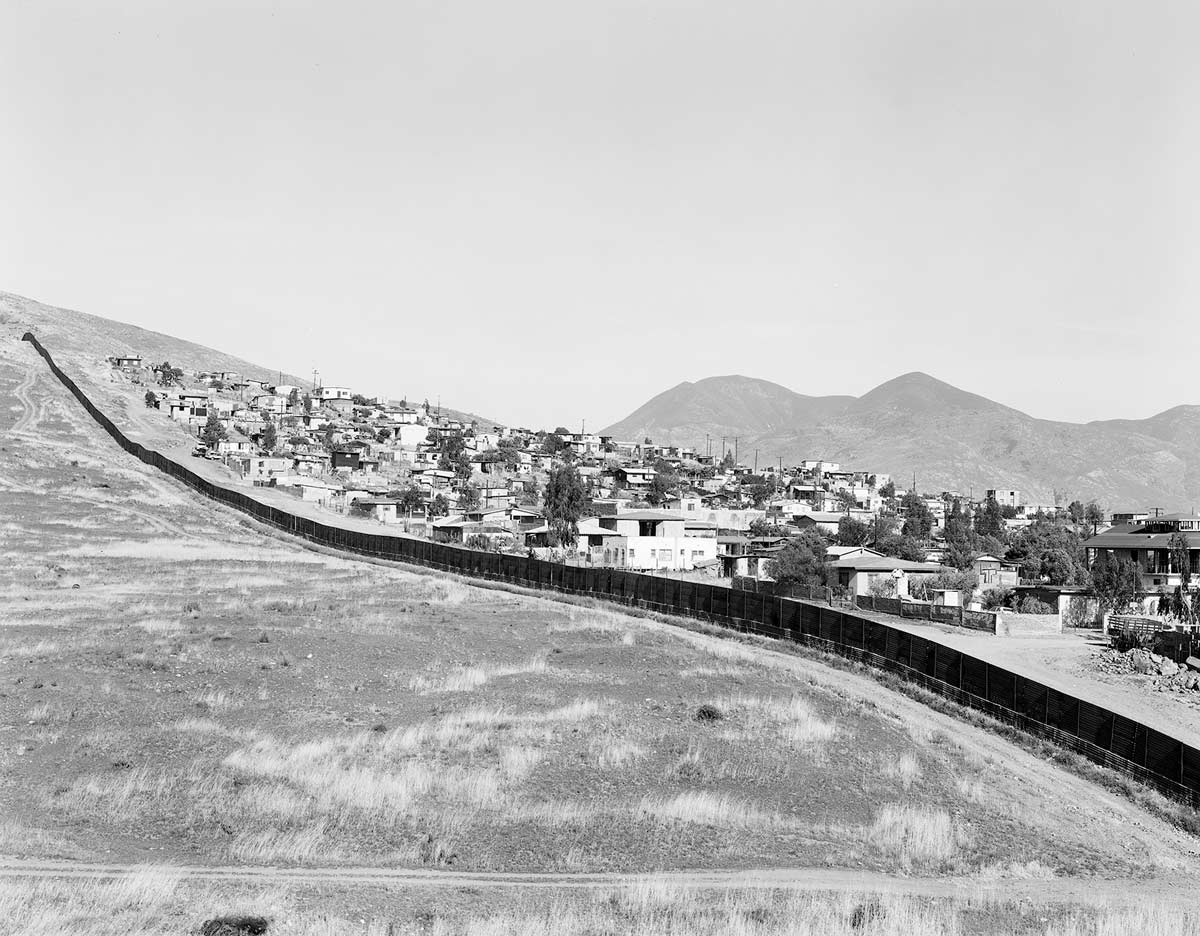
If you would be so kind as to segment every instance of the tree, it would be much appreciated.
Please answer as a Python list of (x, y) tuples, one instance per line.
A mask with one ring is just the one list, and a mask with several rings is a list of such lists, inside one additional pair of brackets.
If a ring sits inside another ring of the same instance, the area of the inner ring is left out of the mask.
[(1007, 559), (1020, 565), (1020, 574), (1023, 579), (1038, 581), (1043, 580), (1055, 585), (1090, 584), (1092, 576), (1087, 567), (1085, 554), (1080, 536), (1071, 526), (1054, 519), (1038, 519), (1015, 536), (1007, 552)]
[(842, 487), (834, 494), (840, 510), (847, 514), (858, 507), (857, 500), (852, 492)]
[(381, 443), (383, 443), (390, 439), (392, 435), (392, 430), (385, 427), (379, 430), (376, 436), (376, 440)]
[(292, 388), (288, 396), (288, 408), (294, 410), (300, 405), (301, 396), (300, 398), (300, 392), (298, 388)]
[(561, 453), (565, 450), (569, 451), (570, 447), (569, 443), (563, 439), (561, 434), (556, 429), (556, 433), (547, 433), (542, 436), (541, 443), (542, 451), (548, 454), (555, 455)]
[(957, 591), (961, 594), (970, 595), (978, 585), (978, 578), (973, 572), (955, 571), (953, 572), (943, 572), (931, 575), (914, 576), (910, 588), (912, 597), (922, 600), (932, 600), (934, 591), (941, 590), (948, 590)]
[(1094, 499), (1087, 504), (1085, 511), (1085, 521), (1092, 526), (1092, 531), (1093, 535), (1097, 535), (1099, 525), (1105, 522), (1105, 513)]
[(678, 484), (678, 477), (673, 473), (665, 474), (660, 472), (656, 474), (651, 481), (647, 492), (646, 499), (651, 505), (658, 506), (663, 504), (675, 494)]
[(1084, 504), (1077, 499), (1068, 504), (1067, 512), (1070, 522), (1076, 527), (1080, 527), (1085, 523), (1086, 517)]
[(902, 531), (904, 535), (919, 538), (925, 538), (929, 536), (932, 530), (933, 518), (930, 510), (924, 499), (914, 491), (907, 492), (901, 502), (906, 518)]
[(159, 397), (152, 391), (147, 389), (144, 399), (146, 408), (159, 408)]
[(735, 466), (735, 461), (732, 451), (727, 450), (724, 455), (720, 463), (720, 468), (724, 470), (732, 470)]
[(200, 437), (208, 449), (215, 449), (220, 442), (226, 438), (226, 431), (215, 411), (210, 411)]
[(480, 502), (480, 493), (478, 488), (474, 485), (469, 484), (464, 487), (460, 493), (458, 504), (460, 510), (465, 511), (472, 511), (478, 509)]
[(828, 544), (824, 536), (816, 529), (809, 529), (792, 538), (767, 564), (767, 573), (782, 586), (798, 585), (814, 587), (826, 585), (830, 577), (830, 566), (827, 555)]
[(183, 369), (172, 366), (169, 361), (164, 361), (157, 369), (159, 382), (164, 386), (171, 386), (179, 384), (183, 376)]
[(772, 486), (764, 481), (751, 484), (746, 488), (744, 492), (751, 500), (756, 509), (760, 509), (767, 503), (774, 493)]
[(578, 521), (588, 503), (585, 487), (576, 467), (572, 465), (560, 465), (551, 470), (545, 486), (544, 504), (547, 521), (559, 545), (568, 546), (574, 545), (578, 535)]
[(871, 540), (872, 531), (869, 525), (847, 514), (839, 520), (837, 536), (837, 544), (843, 546), (864, 546)]
[(311, 395), (305, 392), (302, 399), (302, 406), (305, 414), (311, 414), (313, 407), (313, 401)]
[(432, 516), (447, 516), (449, 509), (449, 504), (446, 498), (443, 494), (439, 493), (433, 499), (429, 511)]
[(1140, 602), (1144, 595), (1140, 570), (1137, 564), (1127, 556), (1115, 556), (1107, 549), (1098, 553), (1091, 570), (1093, 586), (1103, 608), (1111, 613), (1120, 613), (1129, 609)]
[(278, 443), (277, 431), (273, 422), (267, 421), (264, 426), (260, 439), (261, 448), (267, 452), (270, 453), (275, 451)]
[(999, 504), (994, 498), (988, 498), (981, 512), (975, 519), (975, 530), (979, 535), (1002, 537), (1007, 528), (1004, 522), (1003, 514)]
[(1180, 575), (1180, 584), (1175, 587), (1168, 605), (1168, 614), (1182, 623), (1189, 625), (1195, 622), (1195, 602), (1191, 590), (1190, 545), (1186, 534), (1176, 530), (1170, 537), (1168, 543), (1171, 570)]
[(420, 489), (415, 486), (410, 484), (401, 492), (398, 501), (398, 511), (402, 513), (407, 514), (422, 510), (424, 502)]
[(775, 537), (781, 535), (780, 528), (774, 523), (764, 518), (757, 518), (750, 523), (748, 531), (752, 537)]
[(880, 487), (878, 492), (881, 497), (888, 501), (894, 500), (895, 496), (895, 485), (894, 481), (889, 479), (884, 485)]

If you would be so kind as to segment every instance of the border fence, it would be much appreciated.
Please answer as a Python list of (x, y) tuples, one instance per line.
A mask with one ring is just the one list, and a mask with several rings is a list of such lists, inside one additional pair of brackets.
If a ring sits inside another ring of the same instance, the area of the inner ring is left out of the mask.
[(217, 483), (127, 437), (58, 366), (31, 332), (22, 337), (33, 345), (55, 375), (124, 450), (206, 496), (288, 533), (322, 545), (359, 554), (413, 564), (472, 577), (596, 598), (673, 615), (690, 617), (743, 632), (807, 644), (896, 674), (931, 691), (1075, 751), (1102, 765), (1118, 770), (1200, 809), (1200, 750), (1134, 720), (936, 642), (853, 613), (801, 600), (603, 567), (572, 566), (534, 558), (486, 552), (389, 533), (371, 533), (313, 520), (258, 501), (243, 491)]

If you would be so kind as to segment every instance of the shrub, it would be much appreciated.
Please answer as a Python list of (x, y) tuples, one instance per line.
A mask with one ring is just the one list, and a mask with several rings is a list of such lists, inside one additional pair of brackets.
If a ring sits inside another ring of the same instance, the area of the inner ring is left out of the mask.
[(983, 605), (986, 610), (993, 610), (1003, 607), (1009, 607), (1014, 593), (1012, 588), (1005, 586), (994, 586), (983, 591), (982, 596)]
[(1144, 649), (1143, 641), (1139, 633), (1129, 628), (1123, 628), (1118, 631), (1113, 632), (1110, 639), (1112, 647), (1122, 653), (1135, 649)]
[(702, 722), (713, 722), (721, 720), (724, 716), (722, 711), (716, 706), (710, 703), (705, 703), (698, 708), (695, 714), (696, 720)]
[(1022, 599), (1019, 603), (1016, 610), (1021, 614), (1042, 615), (1056, 614), (1058, 609), (1030, 595)]

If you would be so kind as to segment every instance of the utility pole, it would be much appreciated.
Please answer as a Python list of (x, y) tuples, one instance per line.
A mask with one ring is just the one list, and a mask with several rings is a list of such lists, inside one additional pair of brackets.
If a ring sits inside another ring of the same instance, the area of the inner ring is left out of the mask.
[(754, 465), (754, 472), (756, 476), (758, 473), (758, 457), (759, 449), (755, 448)]

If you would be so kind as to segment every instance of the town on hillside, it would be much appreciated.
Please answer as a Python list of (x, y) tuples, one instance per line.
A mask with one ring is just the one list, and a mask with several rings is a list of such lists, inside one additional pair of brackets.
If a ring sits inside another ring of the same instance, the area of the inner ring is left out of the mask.
[(149, 366), (136, 354), (108, 358), (115, 376), (144, 394), (144, 403), (195, 436), (194, 455), (219, 462), (242, 484), (275, 488), (334, 513), (353, 515), (436, 541), (574, 563), (789, 588), (827, 589), (830, 597), (891, 599), (961, 607), (965, 610), (1067, 615), (1079, 624), (1113, 612), (1169, 617), (1200, 567), (1200, 518), (1151, 510), (1106, 513), (1094, 502), (1025, 503), (1018, 490), (919, 492), (915, 478), (903, 489), (888, 474), (815, 458), (792, 464), (745, 465), (727, 444), (704, 450), (579, 432), (486, 425), (441, 414), (440, 407), (369, 397), (343, 386), (275, 384), (229, 372), (186, 372), (166, 362)]

